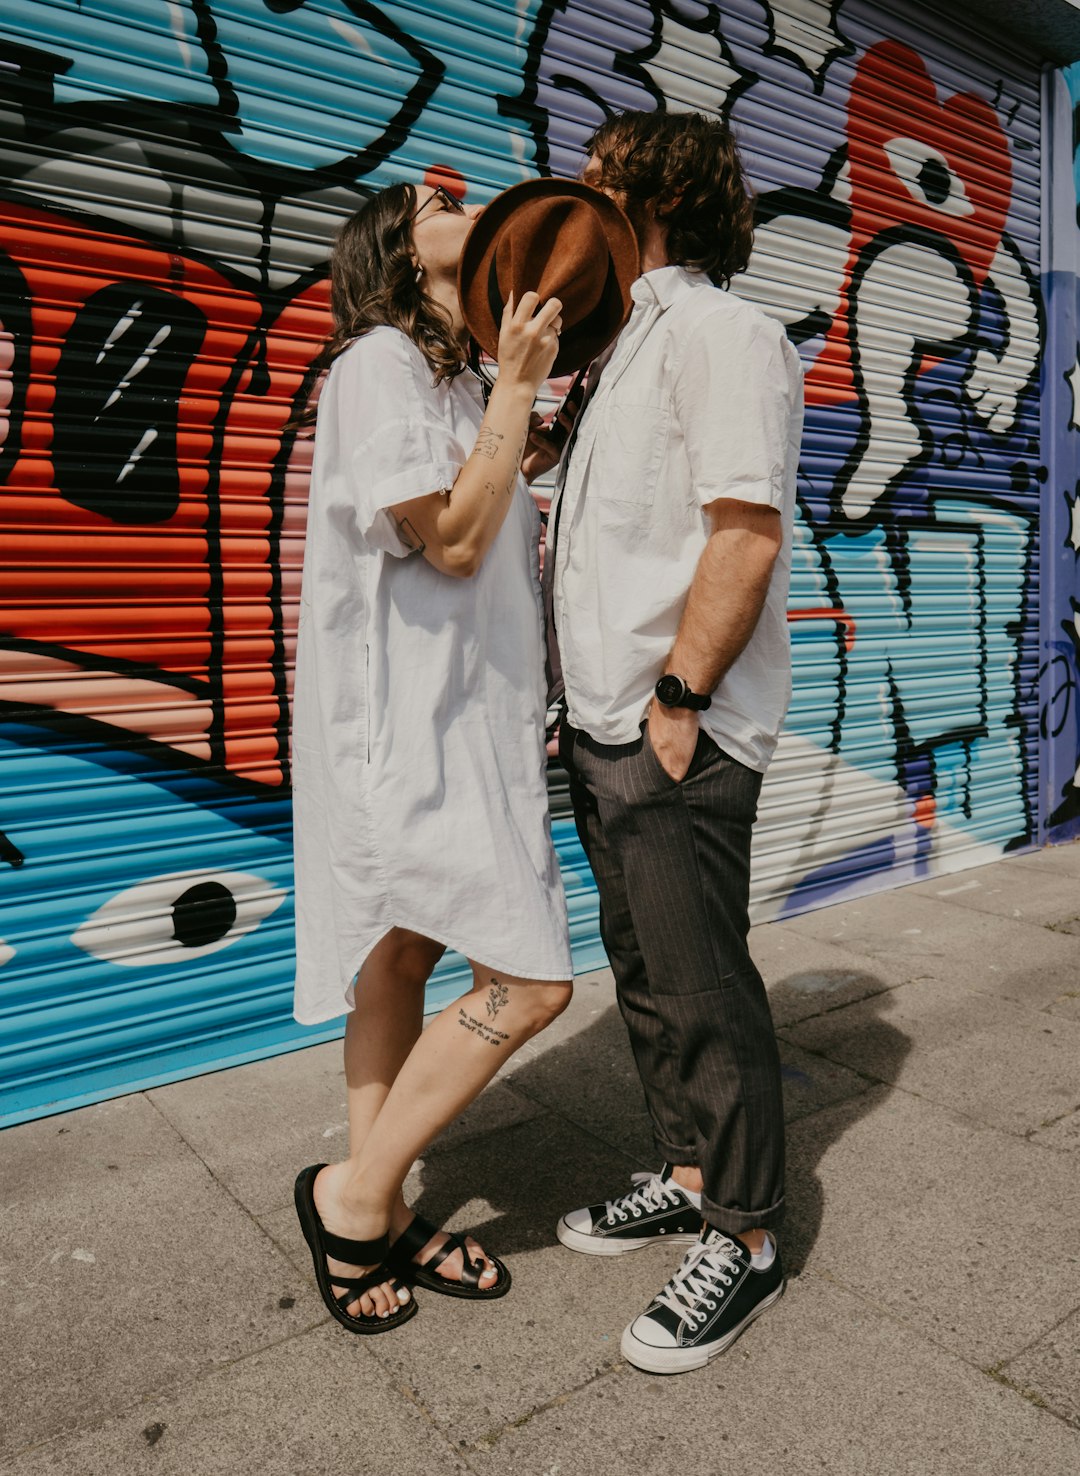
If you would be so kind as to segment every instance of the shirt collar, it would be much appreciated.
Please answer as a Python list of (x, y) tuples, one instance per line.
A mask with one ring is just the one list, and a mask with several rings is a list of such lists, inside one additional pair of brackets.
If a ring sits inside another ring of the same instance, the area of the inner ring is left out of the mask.
[(686, 291), (702, 285), (710, 285), (708, 277), (701, 271), (677, 265), (668, 265), (645, 272), (635, 280), (631, 287), (632, 302), (645, 308), (656, 302), (664, 311)]

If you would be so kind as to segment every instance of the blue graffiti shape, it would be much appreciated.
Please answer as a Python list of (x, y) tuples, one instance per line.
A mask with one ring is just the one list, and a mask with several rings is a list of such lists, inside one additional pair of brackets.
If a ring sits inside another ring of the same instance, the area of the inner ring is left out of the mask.
[(79, 0), (6, 0), (0, 20), (0, 40), (22, 41), (62, 59), (53, 65), (60, 74), (53, 83), (53, 97), (58, 104), (82, 107), (140, 99), (149, 107), (160, 104), (200, 109), (216, 109), (219, 96), (209, 75), (194, 5), (176, 0), (168, 4), (145, 5), (144, 0), (115, 0), (107, 7), (89, 8)]
[[(1076, 774), (1063, 785), (1061, 790), (1062, 800), (1049, 817), (1049, 824), (1051, 828), (1075, 821), (1080, 817), (1080, 785), (1077, 781), (1080, 771), (1079, 766)], [(1062, 621), (1061, 626), (1070, 641), (1073, 670), (1080, 669), (1080, 601), (1070, 596), (1071, 620)], [(1074, 690), (1070, 672), (1067, 681), (1067, 689), (1070, 694)], [(1061, 728), (1065, 727), (1068, 705), (1066, 701), (1066, 713), (1061, 720)], [(1080, 753), (1080, 734), (1076, 741), (1076, 748)], [(1078, 728), (1080, 728), (1080, 709), (1078, 709)]]
[[(842, 608), (856, 616), (856, 632), (843, 677), (843, 715), (837, 752), (852, 766), (887, 783), (900, 782), (915, 801), (933, 790), (938, 818), (987, 843), (1006, 843), (1030, 831), (1017, 701), (1019, 641), (1031, 537), (1031, 520), (1014, 512), (969, 501), (937, 499), (931, 520), (903, 531), (906, 597), (902, 599), (889, 532), (879, 527), (823, 538), (817, 546), (828, 567)], [(797, 700), (792, 707), (790, 724), (797, 732), (813, 710)], [(973, 790), (991, 790), (993, 802), (972, 803)], [(817, 727), (806, 735), (821, 741)]]
[(200, 123), (228, 136), (228, 147), (264, 168), (322, 172), (323, 180), (359, 178), (399, 150), (445, 73), (445, 64), (384, 10), (366, 0), (328, 0), (317, 6), (298, 0), (174, 0), (149, 6), (139, 0), (121, 0), (96, 14), (77, 0), (9, 0), (0, 23), (0, 44), (51, 48), (34, 54), (52, 59), (51, 101), (76, 116), (99, 121), (102, 109), (126, 104), (142, 119), (167, 113), (174, 122)]
[(236, 101), (239, 130), (232, 142), (239, 152), (264, 163), (286, 168), (323, 171), (325, 177), (352, 180), (370, 172), (401, 147), (445, 73), (445, 64), (386, 12), (364, 0), (326, 0), (317, 6), (298, 0), (265, 0), (262, 8), (248, 0), (223, 0), (213, 5), (216, 41), (227, 64), (228, 84)]
[(293, 957), (290, 806), (285, 797), (238, 792), (200, 776), (168, 769), (136, 751), (119, 752), (91, 742), (61, 743), (55, 734), (27, 723), (0, 723), (0, 760), (4, 774), (4, 823), (12, 844), (26, 858), (20, 868), (0, 873), (0, 1014), (4, 1044), (0, 1051), (0, 1117), (32, 1112), (51, 1100), (101, 1096), (153, 1077), (184, 1075), (193, 1062), (219, 1060), (267, 1032), (300, 1035), (290, 1018)]
[(897, 862), (896, 847), (893, 837), (886, 837), (847, 851), (840, 857), (809, 873), (800, 880), (786, 899), (783, 914), (795, 913), (813, 906), (821, 906), (835, 900), (854, 884), (859, 883), (866, 877), (891, 871)]

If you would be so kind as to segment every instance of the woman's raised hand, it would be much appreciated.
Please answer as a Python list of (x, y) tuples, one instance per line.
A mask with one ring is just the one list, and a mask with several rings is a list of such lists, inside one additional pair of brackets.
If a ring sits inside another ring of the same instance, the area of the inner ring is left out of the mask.
[(513, 502), (522, 456), (529, 438), (532, 407), (538, 388), (550, 374), (558, 351), (562, 304), (555, 297), (542, 304), (536, 292), (527, 292), (516, 305), (509, 299), (502, 317), (498, 355), (499, 371), (474, 447), (449, 492), (434, 492), (394, 506), (391, 510), (406, 543), (444, 573), (460, 577), (471, 577), (480, 567)]
[(531, 390), (533, 397), (550, 373), (558, 351), (562, 304), (558, 298), (551, 298), (542, 304), (537, 292), (528, 291), (516, 305), (512, 293), (505, 304), (501, 320), (498, 359), (500, 381), (505, 378)]

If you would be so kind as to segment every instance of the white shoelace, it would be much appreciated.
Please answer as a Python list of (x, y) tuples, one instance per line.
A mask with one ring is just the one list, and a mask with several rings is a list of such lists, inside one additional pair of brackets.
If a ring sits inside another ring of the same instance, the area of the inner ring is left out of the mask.
[(640, 1219), (644, 1213), (651, 1213), (662, 1209), (679, 1207), (683, 1199), (659, 1175), (647, 1172), (631, 1174), (632, 1182), (638, 1187), (615, 1201), (607, 1201), (605, 1205), (605, 1217), (610, 1221), (626, 1222), (629, 1218)]
[[(743, 1266), (731, 1242), (711, 1245), (700, 1242), (689, 1250), (682, 1265), (668, 1284), (655, 1298), (656, 1303), (672, 1311), (692, 1330), (707, 1319), (708, 1311), (715, 1310), (725, 1293), (718, 1283), (730, 1288), (734, 1282), (729, 1272), (739, 1272)], [(732, 1246), (729, 1252), (724, 1245)]]

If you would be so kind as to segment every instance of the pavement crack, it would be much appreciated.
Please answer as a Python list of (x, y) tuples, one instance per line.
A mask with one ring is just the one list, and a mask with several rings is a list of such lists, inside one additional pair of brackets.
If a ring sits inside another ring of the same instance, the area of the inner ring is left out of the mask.
[(466, 1447), (457, 1443), (442, 1429), (433, 1413), (424, 1403), (417, 1392), (407, 1384), (394, 1384), (397, 1393), (417, 1410), (455, 1459), (463, 1463), (471, 1473), (476, 1469), (467, 1460)]
[(1003, 1372), (1000, 1363), (981, 1370), (990, 1378), (1005, 1388), (1018, 1395), (1032, 1405), (1071, 1426), (1072, 1422), (1059, 1414), (1038, 1391), (1013, 1381)]
[[(982, 1374), (1072, 1429), (1076, 1428), (1075, 1420), (1061, 1413), (1038, 1391), (1014, 1380), (1004, 1371), (1008, 1364), (1021, 1356), (1027, 1349), (1023, 1349), (988, 1366), (981, 1364), (959, 1352), (951, 1345), (927, 1333), (922, 1323), (912, 1321), (895, 1309), (835, 1274), (823, 1268), (808, 1269), (803, 1267), (799, 1279), (818, 1280), (840, 1288), (879, 1316), (910, 1333), (945, 1356)], [(1076, 1313), (1071, 1307), (1059, 1321), (1041, 1331), (1028, 1347), (1033, 1347)]]
[(620, 1360), (606, 1364), (580, 1383), (552, 1398), (538, 1404), (514, 1419), (495, 1429), (490, 1430), (470, 1444), (463, 1442), (456, 1447), (457, 1452), (464, 1457), (466, 1452), (487, 1453), (508, 1433), (525, 1427), (537, 1416), (564, 1405), (579, 1393), (601, 1380), (610, 1377), (625, 1377), (629, 1372), (629, 1366)]
[(1066, 1310), (1058, 1320), (1040, 1331), (1031, 1341), (984, 1371), (995, 1377), (1018, 1359), (1038, 1345), (1074, 1316), (1080, 1308), (1073, 1306)]
[(268, 1240), (284, 1257), (287, 1263), (297, 1269), (294, 1260), (277, 1240), (265, 1227), (259, 1218), (229, 1185), (218, 1175), (210, 1164), (172, 1119), (168, 1115), (149, 1092), (140, 1093), (153, 1109), (171, 1129), (202, 1166), (215, 1184), (241, 1211), (256, 1229), (260, 1236)]

